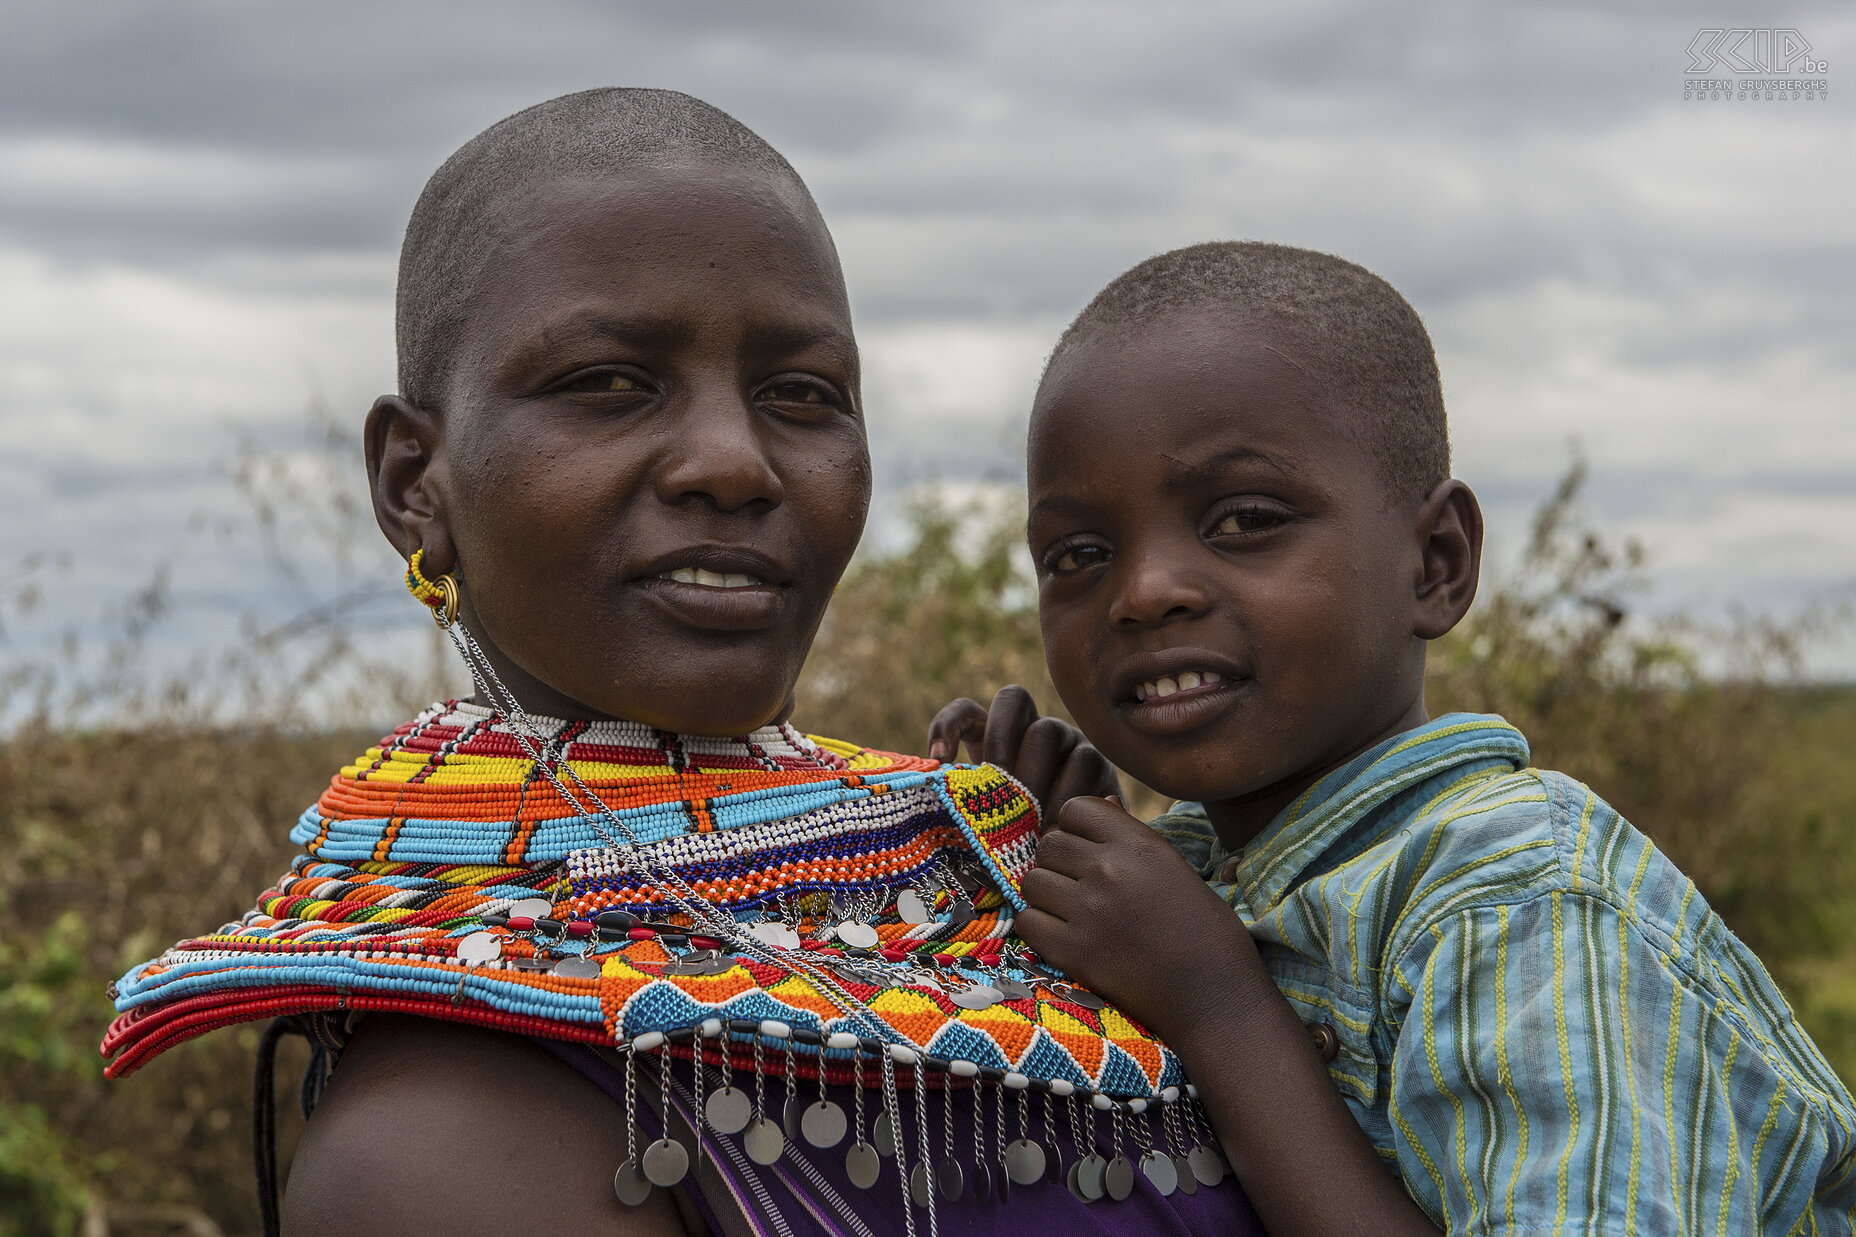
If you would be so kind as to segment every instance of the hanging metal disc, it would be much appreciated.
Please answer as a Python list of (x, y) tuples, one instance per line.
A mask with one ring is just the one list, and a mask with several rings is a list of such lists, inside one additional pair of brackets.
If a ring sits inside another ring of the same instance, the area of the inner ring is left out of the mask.
[(1132, 1163), (1123, 1155), (1117, 1154), (1108, 1164), (1104, 1173), (1104, 1187), (1109, 1197), (1118, 1202), (1126, 1199), (1133, 1190), (1135, 1170)]
[(752, 1106), (748, 1094), (742, 1089), (731, 1086), (718, 1089), (709, 1094), (705, 1102), (705, 1114), (711, 1127), (722, 1134), (733, 1135), (745, 1129), (752, 1116)]
[(904, 889), (896, 898), (896, 913), (901, 922), (912, 925), (917, 925), (932, 922), (934, 917), (928, 902), (921, 893), (914, 889)]
[(970, 900), (963, 897), (952, 902), (949, 907), (949, 915), (946, 928), (950, 933), (966, 926), (975, 918), (975, 910)]
[(1002, 1000), (1015, 1001), (1032, 999), (1035, 995), (1034, 990), (1018, 981), (1003, 977), (988, 979), (989, 984), (1001, 992)]
[(748, 1126), (743, 1138), (743, 1145), (750, 1158), (763, 1165), (770, 1165), (780, 1158), (787, 1143), (779, 1124), (767, 1117), (763, 1116), (756, 1119)]
[(501, 939), (497, 934), (487, 931), (475, 931), (459, 940), (456, 949), (456, 956), (459, 961), (468, 965), (480, 965), (497, 959), (501, 953)]
[(637, 1158), (633, 1156), (620, 1165), (614, 1176), (614, 1191), (619, 1200), (628, 1206), (638, 1206), (647, 1201), (653, 1188), (652, 1183), (645, 1176)]
[(1020, 1138), (1009, 1143), (1004, 1150), (1004, 1162), (1007, 1173), (1014, 1184), (1028, 1186), (1036, 1183), (1044, 1174), (1047, 1161), (1046, 1153), (1040, 1144), (1027, 1138)]
[(992, 1173), (983, 1159), (975, 1163), (972, 1179), (973, 1191), (977, 1200), (985, 1202), (990, 1199), (992, 1191)]
[(1105, 1177), (1108, 1161), (1099, 1154), (1092, 1153), (1079, 1161), (1076, 1170), (1076, 1180), (1083, 1195), (1091, 1201), (1100, 1200), (1105, 1194)]
[(1175, 1155), (1170, 1157), (1175, 1165), (1177, 1186), (1180, 1191), (1188, 1195), (1196, 1195), (1199, 1183), (1186, 1156)]
[(552, 974), (563, 978), (596, 979), (600, 977), (602, 970), (600, 962), (581, 956), (562, 958), (552, 966)]
[(668, 1188), (679, 1184), (687, 1174), (689, 1166), (689, 1155), (682, 1143), (673, 1139), (661, 1138), (648, 1146), (643, 1157), (642, 1166), (644, 1175), (652, 1184)]
[(1088, 1203), (1096, 1200), (1083, 1191), (1081, 1181), (1081, 1161), (1071, 1164), (1065, 1175), (1065, 1186), (1080, 1202)]
[(931, 1204), (933, 1187), (929, 1165), (924, 1161), (916, 1164), (909, 1174), (908, 1181), (910, 1200), (917, 1208), (926, 1208)]
[(801, 1132), (806, 1141), (816, 1148), (829, 1148), (840, 1144), (847, 1131), (847, 1120), (843, 1109), (835, 1103), (828, 1100), (819, 1100), (807, 1107), (801, 1118)]
[(854, 921), (845, 921), (837, 925), (836, 934), (838, 939), (847, 945), (859, 948), (875, 948), (880, 942), (881, 938), (876, 929), (868, 924)]
[(788, 925), (773, 921), (763, 921), (749, 926), (748, 933), (763, 943), (772, 947), (784, 950), (794, 950), (800, 947), (801, 939), (798, 933)]
[(797, 1094), (789, 1094), (782, 1104), (781, 1111), (781, 1130), (789, 1141), (799, 1140), (801, 1123), (804, 1109), (804, 1102)]
[(1151, 1150), (1143, 1155), (1140, 1165), (1141, 1171), (1148, 1179), (1162, 1196), (1171, 1196), (1179, 1185), (1177, 1169), (1171, 1157), (1158, 1150)]
[(1224, 1176), (1223, 1160), (1211, 1146), (1201, 1144), (1194, 1147), (1187, 1157), (1191, 1170), (1200, 1183), (1209, 1187), (1215, 1187), (1221, 1182)]
[(504, 913), (511, 918), (522, 917), (537, 919), (550, 917), (554, 905), (545, 898), (526, 898), (514, 902)]
[(887, 1109), (879, 1112), (873, 1122), (870, 1140), (878, 1154), (884, 1157), (894, 1157), (897, 1153), (897, 1145), (893, 1127)]
[(845, 1156), (846, 1173), (852, 1184), (861, 1189), (871, 1189), (879, 1178), (881, 1171), (881, 1160), (875, 1147), (860, 1139), (849, 1148)]
[(1004, 999), (1003, 993), (998, 989), (986, 984), (977, 984), (956, 990), (949, 994), (952, 1002), (960, 1008), (977, 1011), (989, 1008)]
[(943, 1197), (950, 1203), (958, 1201), (965, 1189), (964, 1174), (957, 1160), (951, 1158), (941, 1161), (936, 1167), (935, 1172), (936, 1182)]

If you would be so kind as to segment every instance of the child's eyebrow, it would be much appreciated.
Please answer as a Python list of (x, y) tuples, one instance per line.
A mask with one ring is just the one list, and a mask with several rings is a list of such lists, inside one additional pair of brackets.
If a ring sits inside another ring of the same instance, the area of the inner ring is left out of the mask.
[(1285, 475), (1295, 471), (1295, 464), (1290, 461), (1253, 447), (1235, 446), (1201, 459), (1183, 458), (1179, 455), (1163, 453), (1161, 457), (1185, 472), (1202, 474), (1214, 471), (1223, 466), (1238, 463), (1257, 463)]

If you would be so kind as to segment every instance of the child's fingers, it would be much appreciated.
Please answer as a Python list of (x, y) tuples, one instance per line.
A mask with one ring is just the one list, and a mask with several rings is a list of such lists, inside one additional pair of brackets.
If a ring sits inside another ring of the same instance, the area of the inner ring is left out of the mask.
[(975, 753), (976, 757), (1009, 770), (1016, 769), (1022, 737), (1040, 715), (1028, 690), (1018, 685), (1006, 685), (996, 694), (986, 718), (983, 751)]
[(1097, 876), (1105, 858), (1102, 845), (1083, 837), (1060, 830), (1051, 830), (1041, 836), (1035, 852), (1036, 870), (1052, 871), (1075, 881), (1085, 881)]
[[(1073, 905), (1080, 890), (1076, 881), (1058, 871), (1040, 866), (1031, 868), (1020, 883), (1020, 893), (1029, 907), (1053, 919), (1062, 920), (1065, 906)], [(1026, 912), (1021, 912), (1016, 924), (1022, 929)]]
[(1037, 799), (1041, 807), (1048, 810), (1056, 803), (1053, 794), (1069, 757), (1080, 741), (1080, 733), (1073, 727), (1054, 717), (1035, 720), (1025, 732), (1017, 753), (1017, 766), (1013, 771)]
[(962, 698), (949, 703), (938, 712), (931, 723), (928, 733), (928, 758), (947, 762), (955, 757), (962, 742), (967, 741), (971, 747), (984, 734), (987, 718), (986, 710), (974, 699)]
[(1014, 925), (1015, 932), (1044, 958), (1054, 965), (1061, 966), (1057, 958), (1067, 937), (1068, 923), (1059, 917), (1037, 908), (1029, 908), (1019, 913)]
[(1120, 797), (1121, 788), (1114, 768), (1098, 750), (1086, 742), (1080, 742), (1070, 752), (1050, 792), (1052, 820), (1065, 802), (1081, 796)]
[(1146, 826), (1126, 812), (1124, 808), (1101, 797), (1081, 796), (1069, 800), (1062, 808), (1058, 824), (1061, 831), (1098, 844), (1111, 844), (1131, 837), (1142, 840), (1154, 836)]

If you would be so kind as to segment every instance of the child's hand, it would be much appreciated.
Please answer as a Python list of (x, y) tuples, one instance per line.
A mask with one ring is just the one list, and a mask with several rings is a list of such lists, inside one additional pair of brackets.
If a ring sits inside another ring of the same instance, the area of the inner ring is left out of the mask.
[(996, 693), (990, 711), (968, 697), (953, 701), (938, 713), (929, 727), (929, 758), (945, 761), (955, 758), (963, 741), (972, 760), (992, 763), (1019, 778), (1040, 805), (1044, 827), (1052, 827), (1064, 805), (1075, 796), (1120, 796), (1120, 786), (1113, 768), (1076, 727), (1057, 718), (1040, 717), (1034, 701), (1024, 688), (1010, 684)]
[(1038, 954), (1171, 1042), (1202, 1020), (1243, 1008), (1258, 979), (1268, 989), (1270, 982), (1246, 927), (1164, 839), (1116, 803), (1100, 798), (1074, 798), (1047, 827), (1037, 848), (1036, 866), (1026, 874), (1020, 891), (1030, 907), (1017, 920), (1017, 931)]

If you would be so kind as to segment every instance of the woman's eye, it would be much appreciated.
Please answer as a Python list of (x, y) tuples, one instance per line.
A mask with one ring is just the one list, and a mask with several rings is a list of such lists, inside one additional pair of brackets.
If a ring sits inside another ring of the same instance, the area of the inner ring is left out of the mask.
[(560, 389), (580, 393), (619, 393), (641, 391), (645, 389), (642, 381), (630, 374), (618, 371), (596, 371), (577, 376), (567, 381)]
[(1060, 574), (1081, 570), (1106, 563), (1109, 559), (1109, 553), (1104, 547), (1092, 545), (1066, 547), (1047, 559), (1047, 571)]
[(1214, 535), (1238, 535), (1265, 531), (1281, 523), (1283, 518), (1278, 512), (1258, 509), (1241, 509), (1226, 513), (1212, 529)]
[(841, 406), (841, 401), (833, 390), (816, 382), (798, 381), (783, 381), (769, 386), (763, 390), (762, 397), (772, 402), (790, 405), (804, 405), (811, 409), (827, 409)]

